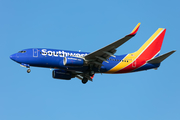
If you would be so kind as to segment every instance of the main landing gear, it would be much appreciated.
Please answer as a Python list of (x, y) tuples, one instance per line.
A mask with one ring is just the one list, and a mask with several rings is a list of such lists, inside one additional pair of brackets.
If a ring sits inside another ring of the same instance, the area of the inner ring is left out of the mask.
[(91, 76), (92, 76), (96, 73), (94, 71), (90, 71), (89, 74)]
[(82, 80), (82, 83), (85, 84), (89, 81), (88, 80), (85, 76)]
[[(88, 71), (84, 76), (82, 80), (82, 83), (85, 84), (88, 82), (88, 79), (89, 78), (93, 79), (90, 77), (93, 77), (95, 73), (95, 72), (91, 70), (92, 71)], [(88, 76), (88, 78), (86, 77)], [(91, 79), (91, 81), (92, 81), (92, 80)]]

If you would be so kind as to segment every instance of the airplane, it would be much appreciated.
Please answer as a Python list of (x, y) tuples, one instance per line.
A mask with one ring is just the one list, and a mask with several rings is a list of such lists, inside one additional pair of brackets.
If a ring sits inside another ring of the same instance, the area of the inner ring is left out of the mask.
[(84, 85), (89, 81), (92, 81), (95, 73), (117, 74), (124, 73), (128, 73), (146, 70), (151, 69), (157, 69), (160, 65), (161, 62), (175, 52), (176, 50), (171, 51), (162, 55), (160, 55), (161, 46), (165, 35), (166, 29), (162, 28), (159, 28), (137, 51), (132, 53), (120, 55), (114, 55), (117, 51), (116, 49), (130, 39), (135, 36), (140, 26), (140, 23), (138, 23), (131, 33), (120, 39), (102, 48), (90, 53), (90, 52), (73, 51), (42, 48), (38, 48), (24, 49), (10, 56), (10, 59), (18, 63), (23, 67), (27, 67), (27, 73), (31, 73), (30, 66), (41, 67), (53, 69), (52, 73), (52, 77), (56, 79), (69, 80), (76, 77), (81, 80)]

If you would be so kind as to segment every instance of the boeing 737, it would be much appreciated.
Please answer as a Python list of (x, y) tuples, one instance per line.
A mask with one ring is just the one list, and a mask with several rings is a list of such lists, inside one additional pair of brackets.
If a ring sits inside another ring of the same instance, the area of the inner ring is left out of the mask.
[(92, 81), (95, 73), (103, 73), (112, 74), (127, 73), (134, 72), (151, 69), (157, 69), (160, 65), (161, 62), (175, 52), (175, 50), (169, 52), (159, 56), (160, 51), (163, 41), (165, 35), (166, 29), (160, 28), (148, 39), (140, 49), (135, 52), (127, 54), (119, 55), (114, 55), (117, 51), (116, 49), (134, 36), (135, 36), (139, 28), (140, 24), (139, 22), (131, 33), (120, 39), (102, 48), (90, 53), (88, 52), (73, 51), (63, 50), (52, 49), (40, 48), (24, 49), (16, 53), (11, 55), (10, 58), (14, 61), (18, 63), (23, 67), (27, 67), (27, 72), (29, 73), (31, 72), (30, 67), (31, 66), (49, 68), (53, 69), (52, 73), (52, 77), (58, 79), (69, 80), (76, 77), (81, 80), (84, 85), (88, 80)]

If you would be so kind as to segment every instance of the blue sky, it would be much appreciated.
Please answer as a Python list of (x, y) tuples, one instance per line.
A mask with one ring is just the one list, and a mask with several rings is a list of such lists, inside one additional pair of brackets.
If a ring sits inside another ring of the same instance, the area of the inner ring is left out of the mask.
[[(89, 1), (79, 0), (76, 1), (72, 0), (33, 0), (29, 1), (17, 0), (1, 0), (0, 3), (0, 34), (1, 67), (0, 72), (1, 76), (0, 83), (0, 120), (30, 120), (34, 119), (53, 120), (97, 120), (121, 120), (153, 120), (180, 120), (180, 82), (179, 71), (180, 65), (179, 61), (180, 57), (179, 53), (180, 49), (179, 45), (180, 43), (179, 34), (180, 22), (180, 10), (179, 6), (180, 2), (177, 0), (166, 1), (162, 0), (153, 0), (149, 1), (137, 0), (126, 0), (128, 1), (113, 0), (109, 1), (105, 0), (93, 0)], [(50, 48), (70, 50), (79, 50), (92, 52), (113, 42), (131, 32), (138, 22), (142, 22), (140, 28), (136, 36), (117, 49), (117, 54), (122, 54), (136, 51), (160, 26), (167, 29), (161, 53), (165, 53), (174, 50), (178, 51), (163, 62), (158, 70), (152, 70), (134, 73), (113, 75), (109, 74), (96, 74), (93, 82), (89, 82), (84, 86), (81, 81), (75, 78), (70, 81), (66, 81), (53, 79), (49, 69), (31, 67), (32, 72), (29, 74), (26, 73), (26, 69), (21, 67), (16, 63), (9, 59), (10, 55), (26, 48)]]

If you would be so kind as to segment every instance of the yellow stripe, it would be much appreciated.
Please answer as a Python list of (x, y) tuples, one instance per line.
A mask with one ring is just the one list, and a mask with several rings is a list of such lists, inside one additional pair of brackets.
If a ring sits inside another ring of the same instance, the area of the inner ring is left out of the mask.
[(145, 51), (145, 49), (157, 36), (162, 30), (165, 30), (163, 28), (159, 28), (146, 42), (147, 43), (144, 43), (142, 47), (137, 51), (136, 50), (136, 54), (140, 54), (144, 49)]
[(116, 66), (111, 69), (112, 70), (107, 71), (107, 73), (113, 73), (118, 71), (124, 68), (129, 65), (133, 62), (134, 62), (135, 58), (136, 60), (138, 56), (139, 58), (139, 55), (148, 47), (146, 46), (150, 46), (148, 45), (152, 43), (152, 42), (161, 31), (165, 29), (162, 28), (160, 28), (147, 40), (139, 50), (133, 53), (128, 54), (123, 60), (128, 60), (128, 62), (121, 62), (116, 65)]
[[(133, 54), (128, 54), (123, 60), (110, 70), (106, 72), (109, 73), (114, 73), (120, 70), (121, 69), (122, 69), (127, 66), (133, 62), (134, 58)], [(125, 60), (129, 62), (122, 62), (124, 61), (125, 61)]]

